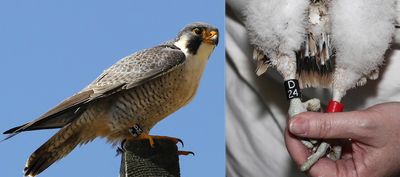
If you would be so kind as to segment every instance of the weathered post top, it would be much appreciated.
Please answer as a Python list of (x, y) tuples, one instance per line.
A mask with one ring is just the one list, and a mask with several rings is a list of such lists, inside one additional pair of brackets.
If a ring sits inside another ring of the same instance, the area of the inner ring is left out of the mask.
[(148, 140), (142, 140), (126, 141), (125, 145), (125, 150), (122, 154), (120, 170), (120, 177), (153, 177), (157, 176), (166, 177), (180, 177), (180, 173), (178, 151), (177, 145), (173, 142), (169, 140), (163, 139), (154, 139), (154, 147), (151, 147)]

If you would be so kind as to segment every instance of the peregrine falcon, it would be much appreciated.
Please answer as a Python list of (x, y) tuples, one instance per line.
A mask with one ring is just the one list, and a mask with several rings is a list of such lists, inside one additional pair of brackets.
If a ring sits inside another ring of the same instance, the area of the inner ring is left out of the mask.
[[(87, 143), (98, 137), (104, 137), (111, 143), (117, 143), (127, 139), (136, 139), (146, 138), (153, 145), (153, 138), (168, 138), (160, 136), (150, 136), (149, 132), (154, 125), (169, 115), (190, 102), (194, 96), (206, 64), (212, 52), (218, 43), (218, 29), (208, 24), (198, 22), (187, 25), (179, 32), (176, 38), (155, 47), (139, 51), (122, 59), (106, 70), (83, 90), (68, 98), (55, 107), (32, 122), (8, 130), (3, 134), (9, 134), (7, 139), (21, 132), (43, 129), (61, 128), (58, 132), (32, 154), (27, 161), (24, 171), (26, 176), (36, 176), (56, 161), (61, 159), (69, 153), (78, 145)], [(132, 127), (140, 128), (141, 134), (136, 137), (132, 135)]]

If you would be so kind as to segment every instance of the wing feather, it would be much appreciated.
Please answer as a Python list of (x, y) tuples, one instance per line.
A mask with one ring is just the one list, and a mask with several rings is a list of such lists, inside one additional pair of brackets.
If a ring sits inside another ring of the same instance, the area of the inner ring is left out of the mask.
[(123, 90), (130, 89), (142, 84), (150, 80), (163, 75), (169, 72), (184, 63), (186, 58), (183, 52), (178, 47), (171, 45), (160, 45), (153, 48), (143, 50), (135, 53), (122, 59), (106, 70), (96, 79), (84, 89), (82, 91), (67, 99), (37, 119), (21, 126), (15, 127), (4, 132), (4, 134), (11, 134), (6, 139), (10, 138), (15, 135), (23, 131), (43, 129), (54, 128), (60, 128), (69, 123), (81, 114), (85, 110), (86, 106), (96, 100), (107, 97)]
[(171, 45), (161, 45), (156, 47), (144, 50), (133, 54), (124, 58), (112, 66), (101, 74), (93, 83), (87, 87), (95, 90), (95, 92), (105, 93), (115, 88), (115, 86), (124, 86), (124, 89), (132, 88), (156, 77), (158, 77), (168, 72), (178, 66), (184, 63), (186, 58), (184, 54), (178, 47)]

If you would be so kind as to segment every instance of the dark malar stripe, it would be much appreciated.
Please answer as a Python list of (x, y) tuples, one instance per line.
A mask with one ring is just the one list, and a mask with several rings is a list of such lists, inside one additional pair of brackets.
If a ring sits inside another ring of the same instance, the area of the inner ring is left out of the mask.
[(193, 55), (197, 54), (197, 52), (200, 46), (202, 41), (200, 37), (198, 36), (191, 38), (188, 42), (186, 47), (188, 48), (189, 53)]

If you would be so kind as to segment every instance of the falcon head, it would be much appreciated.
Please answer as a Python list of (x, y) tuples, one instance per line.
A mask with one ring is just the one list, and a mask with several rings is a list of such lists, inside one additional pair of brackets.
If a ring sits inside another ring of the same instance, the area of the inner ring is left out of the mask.
[(197, 22), (188, 25), (181, 30), (175, 40), (174, 45), (180, 48), (185, 54), (186, 55), (196, 55), (199, 53), (207, 53), (211, 54), (212, 50), (211, 51), (208, 49), (214, 49), (214, 47), (218, 44), (218, 40), (219, 36), (217, 28), (208, 24), (199, 22)]

